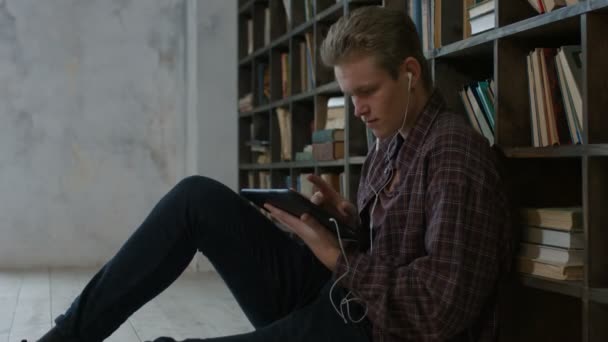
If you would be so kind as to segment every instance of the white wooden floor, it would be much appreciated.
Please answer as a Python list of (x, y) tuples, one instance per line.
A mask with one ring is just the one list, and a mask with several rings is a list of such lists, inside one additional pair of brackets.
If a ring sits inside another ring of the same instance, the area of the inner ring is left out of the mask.
[[(124, 342), (151, 340), (160, 336), (170, 336), (179, 340), (191, 337), (203, 338), (228, 335), (254, 330), (218, 275), (214, 273), (185, 273), (175, 283), (159, 296), (140, 309), (111, 336), (105, 341)], [(0, 342), (19, 342), (23, 339), (33, 342), (52, 326), (54, 318), (65, 311), (73, 299), (81, 290), (96, 270), (52, 270), (31, 271), (0, 271)]]

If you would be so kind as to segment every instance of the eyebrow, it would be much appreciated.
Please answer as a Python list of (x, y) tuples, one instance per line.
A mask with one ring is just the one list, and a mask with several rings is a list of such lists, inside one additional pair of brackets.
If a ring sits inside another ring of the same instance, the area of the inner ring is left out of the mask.
[(366, 85), (362, 85), (355, 88), (351, 91), (349, 92), (347, 91), (343, 92), (347, 95), (351, 95), (353, 93), (361, 92), (365, 91), (374, 90), (372, 89), (377, 88), (377, 84), (368, 84)]

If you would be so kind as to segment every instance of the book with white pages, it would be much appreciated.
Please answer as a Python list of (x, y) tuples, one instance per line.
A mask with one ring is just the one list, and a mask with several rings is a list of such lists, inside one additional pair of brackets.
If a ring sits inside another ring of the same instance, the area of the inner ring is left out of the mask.
[(469, 18), (474, 18), (484, 14), (486, 14), (495, 10), (495, 1), (493, 0), (485, 0), (487, 1), (480, 2), (475, 4), (469, 8)]
[(570, 249), (547, 246), (522, 242), (520, 245), (520, 249), (518, 255), (520, 257), (526, 258), (537, 261), (559, 264), (566, 265), (583, 265), (584, 250), (580, 249)]
[(569, 232), (542, 228), (538, 227), (526, 226), (523, 230), (522, 241), (535, 244), (570, 249), (584, 249), (584, 236), (582, 230)]
[(490, 30), (496, 27), (496, 15), (495, 17), (496, 12), (492, 11), (475, 17), (471, 17), (469, 20), (471, 28), (471, 34), (474, 35), (485, 31)]

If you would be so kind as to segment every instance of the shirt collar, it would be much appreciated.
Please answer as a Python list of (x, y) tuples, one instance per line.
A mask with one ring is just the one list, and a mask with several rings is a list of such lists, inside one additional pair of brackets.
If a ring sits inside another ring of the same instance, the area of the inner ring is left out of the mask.
[[(435, 119), (439, 113), (445, 109), (445, 101), (439, 90), (434, 89), (423, 109), (419, 114), (410, 130), (405, 138), (400, 134), (387, 139), (381, 140), (377, 152), (372, 148), (368, 154), (364, 167), (366, 180), (364, 185), (360, 190), (358, 198), (359, 209), (363, 209), (374, 193), (371, 188), (378, 190), (388, 181), (395, 169), (399, 169), (400, 173), (406, 172), (407, 167), (421, 144)], [(374, 153), (378, 153), (376, 158), (372, 157)]]

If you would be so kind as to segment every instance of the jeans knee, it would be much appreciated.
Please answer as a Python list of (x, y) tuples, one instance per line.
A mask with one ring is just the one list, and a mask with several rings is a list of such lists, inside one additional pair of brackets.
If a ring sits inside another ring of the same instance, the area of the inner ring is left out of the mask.
[(232, 192), (232, 190), (220, 182), (209, 177), (197, 175), (189, 176), (181, 180), (176, 186), (177, 191), (184, 194), (189, 194), (189, 198), (195, 196), (198, 200), (208, 198), (217, 198), (221, 197), (228, 192)]

